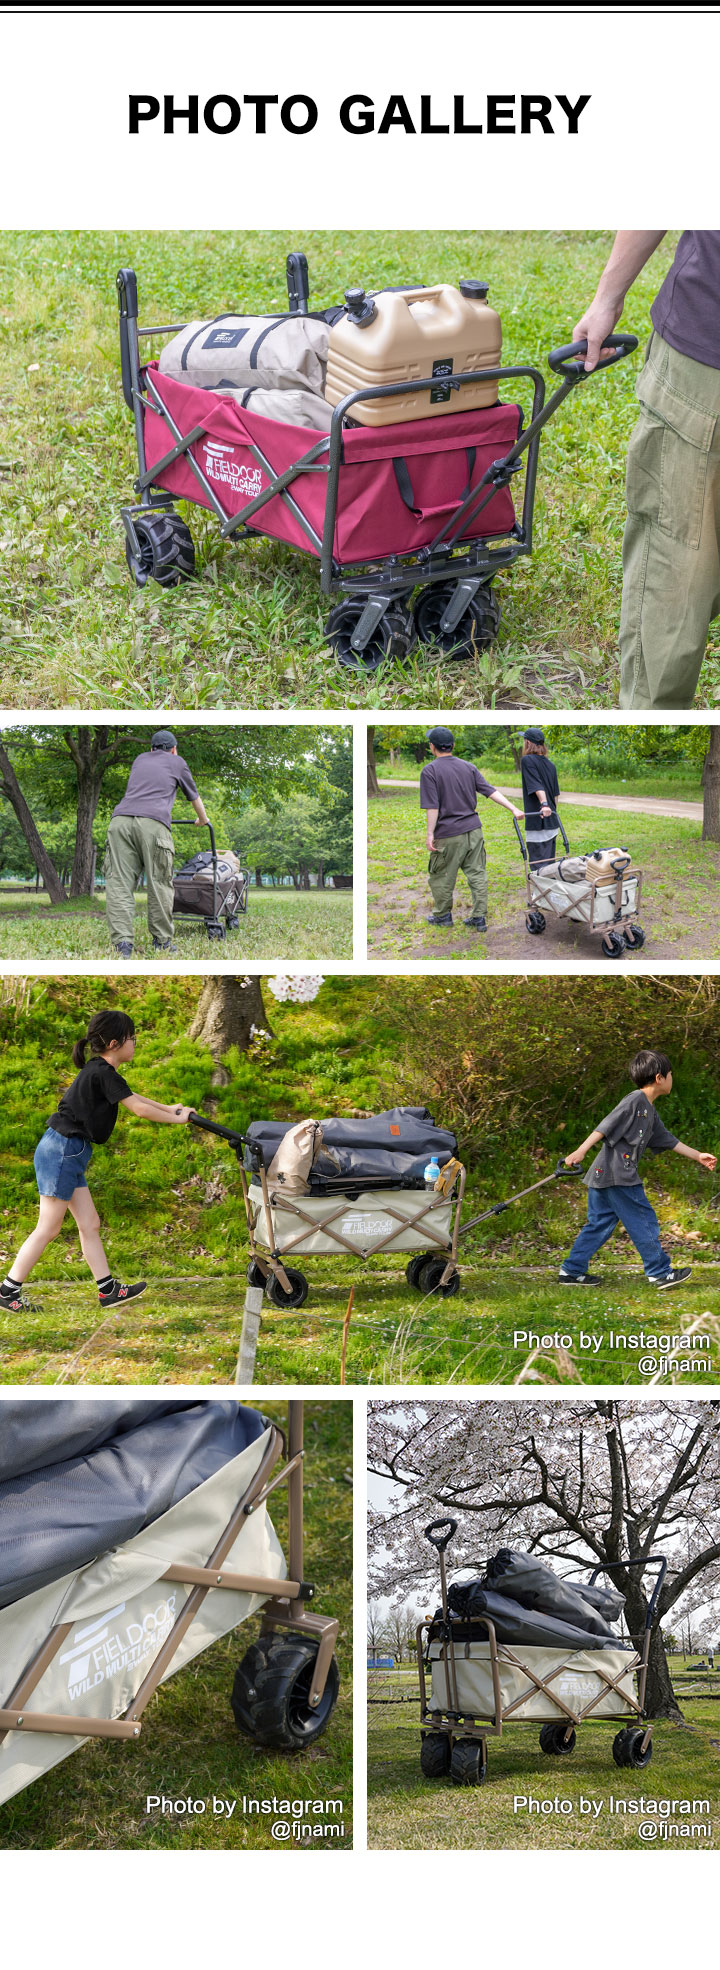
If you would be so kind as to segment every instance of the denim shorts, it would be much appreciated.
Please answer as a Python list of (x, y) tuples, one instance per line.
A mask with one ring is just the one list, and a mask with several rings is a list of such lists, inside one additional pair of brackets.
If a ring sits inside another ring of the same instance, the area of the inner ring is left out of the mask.
[(69, 1201), (77, 1187), (87, 1187), (85, 1172), (92, 1156), (93, 1145), (81, 1136), (67, 1137), (48, 1127), (35, 1150), (34, 1167), (40, 1195)]

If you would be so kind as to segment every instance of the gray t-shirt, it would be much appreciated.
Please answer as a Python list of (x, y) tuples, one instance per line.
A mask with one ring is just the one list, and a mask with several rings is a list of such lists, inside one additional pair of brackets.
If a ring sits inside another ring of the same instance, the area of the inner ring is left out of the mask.
[(114, 807), (113, 816), (129, 816), (149, 818), (171, 828), (173, 805), (177, 792), (181, 790), (188, 801), (198, 798), (198, 790), (189, 768), (183, 758), (168, 751), (156, 750), (138, 756), (132, 765), (124, 798)]
[(720, 368), (720, 231), (700, 231), (684, 231), (677, 246), (673, 263), (650, 310), (653, 325), (660, 336), (676, 350), (710, 367)]
[(438, 809), (438, 820), (433, 834), (436, 842), (462, 833), (476, 831), (481, 826), (476, 809), (478, 793), (488, 799), (496, 790), (471, 762), (447, 753), (438, 757), (423, 768), (420, 780), (420, 804), (422, 809)]
[(656, 1153), (674, 1149), (679, 1139), (665, 1127), (657, 1113), (654, 1105), (639, 1089), (628, 1094), (596, 1127), (604, 1140), (595, 1153), (591, 1167), (584, 1180), (588, 1187), (599, 1188), (633, 1185), (639, 1183), (638, 1162), (645, 1149)]

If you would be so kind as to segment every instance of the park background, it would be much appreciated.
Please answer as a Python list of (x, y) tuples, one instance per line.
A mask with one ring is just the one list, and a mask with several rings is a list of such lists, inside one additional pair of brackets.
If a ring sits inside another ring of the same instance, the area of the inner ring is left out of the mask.
[[(3, 978), (0, 982), (0, 1063), (2, 1068), (0, 1262), (7, 1265), (37, 1216), (33, 1150), (62, 1089), (72, 1080), (71, 1047), (93, 1011), (112, 1004), (132, 1013), (139, 1033), (130, 1086), (145, 1095), (183, 1102), (240, 1132), (254, 1119), (368, 1115), (395, 1104), (426, 1105), (437, 1123), (454, 1128), (468, 1173), (466, 1217), (541, 1179), (630, 1088), (626, 1063), (640, 1045), (662, 1046), (673, 1060), (675, 1080), (662, 1115), (680, 1138), (701, 1149), (720, 1150), (720, 985), (714, 977), (600, 977), (488, 978), (326, 978), (309, 1003), (292, 1003), (286, 981), (251, 977)], [(648, 1158), (643, 1172), (675, 1262), (692, 1261), (692, 1276), (678, 1292), (657, 1295), (647, 1286), (628, 1240), (616, 1235), (599, 1262), (603, 1288), (557, 1287), (558, 1268), (585, 1215), (585, 1190), (577, 1178), (565, 1177), (478, 1228), (459, 1249), (461, 1290), (454, 1298), (419, 1297), (406, 1283), (403, 1257), (384, 1254), (367, 1263), (334, 1257), (308, 1259), (309, 1298), (297, 1311), (264, 1306), (255, 1374), (260, 1383), (337, 1383), (349, 1287), (356, 1289), (346, 1357), (349, 1383), (620, 1382), (637, 1378), (637, 1354), (610, 1348), (608, 1333), (650, 1329), (674, 1347), (691, 1326), (704, 1338), (704, 1353), (680, 1352), (667, 1369), (684, 1386), (718, 1378), (719, 1180), (678, 1156)], [(0, 1380), (223, 1383), (234, 1374), (244, 1298), (247, 1246), (239, 1176), (229, 1144), (182, 1129), (156, 1129), (122, 1113), (110, 1147), (96, 1151), (90, 1178), (113, 1266), (123, 1278), (150, 1277), (144, 1301), (100, 1321), (73, 1229), (50, 1246), (27, 1288), (36, 1309), (21, 1318), (0, 1315)], [(596, 1354), (512, 1345), (517, 1327), (534, 1332), (600, 1330), (604, 1341)]]
[[(210, 514), (182, 505), (195, 539), (200, 579), (179, 589), (133, 588), (126, 568), (120, 510), (130, 497), (136, 469), (132, 423), (120, 390), (116, 272), (134, 265), (139, 283), (141, 323), (168, 323), (238, 311), (286, 311), (285, 255), (298, 247), (308, 254), (312, 309), (340, 301), (346, 288), (457, 282), (463, 276), (483, 277), (503, 325), (503, 362), (537, 365), (550, 382), (546, 354), (569, 339), (594, 291), (615, 235), (610, 230), (420, 231), (197, 232), (6, 232), (3, 239), (4, 568), (10, 598), (0, 636), (0, 702), (9, 705), (346, 706), (391, 707), (615, 706), (618, 696), (617, 637), (620, 605), (625, 453), (638, 410), (634, 388), (650, 326), (649, 308), (671, 264), (678, 233), (668, 232), (633, 287), (620, 325), (640, 338), (636, 355), (579, 387), (546, 429), (541, 445), (533, 556), (495, 584), (504, 612), (497, 643), (468, 662), (441, 661), (424, 649), (361, 680), (339, 667), (322, 642), (329, 601), (320, 595), (316, 561), (274, 542), (224, 544)], [(720, 642), (717, 622), (711, 629), (696, 702), (714, 706), (720, 696)]]
[[(353, 738), (348, 725), (262, 727), (233, 723), (224, 728), (177, 724), (178, 751), (188, 762), (214, 827), (217, 849), (232, 848), (251, 869), (248, 908), (221, 954), (241, 950), (243, 958), (352, 957), (353, 791)], [(109, 724), (53, 726), (0, 724), (0, 956), (17, 960), (108, 957), (111, 949), (104, 921), (103, 848), (113, 806), (122, 798), (133, 759), (150, 748), (152, 729), (123, 721)], [(211, 949), (203, 920), (177, 924), (178, 957), (207, 957)], [(175, 834), (176, 868), (211, 844), (207, 829), (182, 826)], [(145, 888), (136, 895), (135, 956), (154, 956), (145, 916)], [(174, 804), (173, 821), (193, 820), (193, 811), (180, 792)]]
[[(622, 962), (720, 957), (720, 926), (717, 904), (720, 869), (720, 727), (715, 725), (557, 724), (543, 722), (549, 756), (557, 765), (561, 794), (559, 812), (574, 855), (613, 845), (628, 847), (643, 876), (639, 915), (647, 940), (641, 952), (626, 954)], [(525, 866), (511, 815), (478, 794), (477, 806), (486, 841), (489, 883), (488, 935), (465, 930), (462, 918), (470, 912), (470, 890), (462, 874), (455, 888), (453, 929), (437, 929), (423, 920), (433, 907), (427, 875), (426, 818), (419, 805), (420, 772), (431, 757), (424, 725), (368, 724), (367, 747), (368, 840), (368, 954), (371, 959), (515, 960), (523, 965), (564, 958), (604, 962), (601, 936), (547, 913), (545, 934), (533, 937), (526, 928)], [(474, 762), (489, 780), (522, 808), (520, 769), (524, 729), (508, 724), (452, 724), (456, 755)], [(557, 853), (566, 852), (558, 835)]]

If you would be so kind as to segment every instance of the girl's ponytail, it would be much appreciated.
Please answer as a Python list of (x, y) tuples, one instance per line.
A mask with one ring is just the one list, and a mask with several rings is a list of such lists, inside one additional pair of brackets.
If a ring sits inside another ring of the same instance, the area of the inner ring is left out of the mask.
[(72, 1060), (74, 1065), (79, 1069), (85, 1065), (86, 1051), (88, 1040), (87, 1034), (83, 1039), (80, 1039), (75, 1042), (72, 1049)]
[(134, 1036), (135, 1030), (132, 1017), (118, 1010), (112, 1009), (93, 1014), (89, 1021), (86, 1035), (74, 1043), (72, 1050), (72, 1061), (77, 1068), (82, 1068), (86, 1062), (86, 1050), (89, 1046), (91, 1057), (103, 1055), (113, 1045), (119, 1046)]

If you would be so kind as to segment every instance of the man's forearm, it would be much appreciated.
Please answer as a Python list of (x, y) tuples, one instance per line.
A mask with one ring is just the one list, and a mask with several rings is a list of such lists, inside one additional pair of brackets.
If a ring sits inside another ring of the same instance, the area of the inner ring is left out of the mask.
[(620, 313), (628, 291), (642, 268), (665, 236), (663, 231), (618, 231), (611, 252), (598, 284), (596, 298), (618, 307)]
[(192, 803), (199, 823), (206, 826), (208, 822), (208, 816), (202, 799), (199, 795)]
[(433, 844), (435, 827), (438, 819), (439, 809), (427, 809), (426, 814), (427, 838), (428, 847), (432, 848)]
[(514, 804), (509, 800), (498, 790), (494, 790), (489, 799), (505, 808), (508, 811), (517, 816), (518, 812)]

